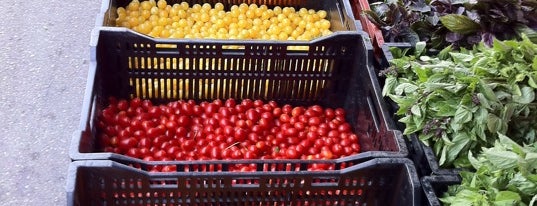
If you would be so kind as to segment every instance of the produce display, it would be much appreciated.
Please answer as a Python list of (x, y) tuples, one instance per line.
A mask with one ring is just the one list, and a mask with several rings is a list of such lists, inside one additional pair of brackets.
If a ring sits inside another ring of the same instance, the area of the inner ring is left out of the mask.
[(471, 50), (460, 49), (457, 53), (448, 48), (439, 53), (436, 57), (421, 55), (425, 49), (424, 45), (418, 44), (415, 54), (395, 59), (391, 62), (392, 66), (382, 72), (386, 77), (383, 93), (400, 106), (396, 114), (401, 117), (399, 121), (405, 124), (404, 134), (417, 134), (420, 140), (431, 147), (439, 159), (439, 164), (444, 167), (471, 168), (468, 156), (470, 152), (477, 154), (484, 147), (491, 147), (500, 134), (509, 136), (519, 144), (536, 142), (537, 116), (537, 105), (535, 94), (537, 87), (537, 44), (533, 43), (523, 35), (523, 40), (519, 41), (513, 40), (501, 41), (495, 40), (492, 47), (487, 47), (482, 43)]
[(452, 185), (440, 200), (446, 205), (527, 205), (532, 206), (537, 205), (537, 142), (529, 145), (522, 146), (514, 142), (504, 135), (500, 135), (493, 148), (486, 148), (475, 158), (470, 154), (470, 158), (472, 166), (477, 172), (461, 171), (462, 181), (461, 185)]
[(116, 26), (126, 27), (147, 35), (160, 38), (198, 38), (221, 39), (254, 39), (277, 40), (309, 40), (322, 36), (332, 34), (330, 21), (326, 19), (327, 12), (323, 10), (317, 10), (302, 8), (296, 10), (292, 7), (279, 7), (269, 8), (265, 5), (249, 4), (232, 5), (227, 11), (222, 3), (211, 4), (207, 3), (190, 5), (186, 1), (170, 5), (164, 0), (154, 0), (142, 1), (134, 0), (125, 7), (117, 8)]
[[(307, 107), (299, 106), (293, 107), (289, 105), (279, 106), (273, 101), (266, 103), (260, 100), (245, 99), (238, 103), (234, 99), (205, 101), (198, 104), (192, 100), (185, 101), (181, 100), (159, 105), (153, 105), (151, 101), (137, 98), (129, 100), (118, 100), (114, 98), (109, 98), (109, 105), (98, 114), (98, 146), (105, 152), (112, 152), (149, 161), (192, 160), (272, 159), (333, 159), (360, 153), (359, 137), (353, 133), (350, 124), (345, 121), (345, 112), (342, 108), (332, 109), (315, 105)], [(229, 169), (233, 171), (255, 171), (257, 165), (242, 165)], [(333, 169), (331, 165), (325, 164), (312, 164), (310, 170), (322, 170)], [(152, 171), (175, 171), (175, 165), (158, 168), (152, 168)]]
[(519, 38), (523, 32), (537, 42), (537, 2), (532, 0), (506, 1), (499, 0), (451, 1), (395, 0), (397, 1), (380, 1), (371, 3), (371, 11), (364, 11), (370, 21), (382, 30), (384, 38), (387, 42), (409, 42), (414, 45), (418, 42), (423, 41), (427, 42), (428, 49), (435, 50), (440, 50), (450, 45), (456, 48), (460, 47), (470, 49), (475, 45), (484, 42), (489, 46), (493, 44), (493, 39), (507, 40)]

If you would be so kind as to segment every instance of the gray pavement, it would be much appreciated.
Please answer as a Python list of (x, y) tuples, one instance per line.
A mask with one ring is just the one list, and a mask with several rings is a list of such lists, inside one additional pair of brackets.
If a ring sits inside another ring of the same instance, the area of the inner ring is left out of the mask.
[(72, 134), (79, 122), (88, 68), (90, 31), (94, 26), (95, 18), (100, 6), (101, 1), (85, 1), (77, 0), (61, 1), (57, 0), (45, 1), (12, 1), (0, 0), (0, 62), (2, 66), (0, 70), (0, 205), (65, 205), (65, 187), (67, 170), (69, 162), (68, 150)]

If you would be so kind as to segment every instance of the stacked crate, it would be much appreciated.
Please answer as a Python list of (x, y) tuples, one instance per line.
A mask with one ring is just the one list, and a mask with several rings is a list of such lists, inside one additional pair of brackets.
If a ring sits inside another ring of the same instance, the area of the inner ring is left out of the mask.
[[(104, 2), (91, 38), (91, 60), (79, 131), (74, 131), (70, 152), (72, 162), (69, 170), (67, 196), (69, 205), (420, 205), (421, 188), (413, 162), (407, 158), (408, 152), (405, 141), (387, 111), (387, 107), (380, 95), (380, 87), (372, 67), (372, 47), (366, 34), (358, 30), (360, 23), (354, 20), (349, 2), (341, 0), (308, 1), (304, 0), (258, 1), (186, 1), (191, 5), (197, 3), (223, 3), (226, 8), (242, 3), (264, 4), (269, 7), (280, 6), (326, 10), (334, 33), (309, 41), (185, 39), (166, 39), (152, 38), (125, 28), (114, 27), (116, 8), (129, 4), (124, 0), (112, 0)], [(108, 152), (100, 152), (96, 138), (97, 132), (98, 115), (107, 104), (110, 96), (126, 99), (137, 97), (159, 103), (181, 100), (209, 101), (226, 98), (273, 100), (281, 104), (309, 106), (315, 104), (331, 108), (344, 108), (346, 112), (346, 121), (350, 123), (353, 131), (360, 136), (361, 153), (333, 160), (242, 160), (148, 161)], [(237, 164), (256, 164), (256, 172), (235, 172), (227, 169)], [(308, 171), (312, 164), (325, 164), (333, 166), (334, 170)], [(149, 168), (172, 165), (176, 172), (151, 172)], [(218, 168), (222, 171), (210, 170), (206, 168)]]

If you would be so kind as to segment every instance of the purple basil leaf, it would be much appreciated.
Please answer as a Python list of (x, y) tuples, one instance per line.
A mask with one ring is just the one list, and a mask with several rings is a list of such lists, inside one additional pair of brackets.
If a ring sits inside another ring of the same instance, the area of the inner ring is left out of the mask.
[(472, 11), (468, 10), (467, 12), (466, 10), (466, 15), (472, 20), (475, 22), (479, 23), (480, 21), (480, 17), (477, 11)]
[(424, 13), (429, 12), (431, 11), (431, 7), (426, 4), (425, 2), (421, 1), (417, 1), (410, 5), (410, 7), (409, 7), (411, 11), (415, 11)]
[(480, 38), (482, 38), (481, 35), (477, 34), (478, 35), (472, 35), (466, 38), (467, 43), (470, 45), (479, 44), (477, 43), (481, 42), (482, 39)]
[(440, 19), (438, 16), (439, 15), (435, 12), (432, 16), (428, 16), (426, 17), (427, 23), (428, 21), (431, 25), (435, 26), (439, 23)]
[(463, 7), (458, 7), (455, 13), (456, 14), (463, 14), (465, 12), (465, 8)]
[(492, 46), (494, 38), (494, 35), (492, 33), (486, 32), (482, 34), (482, 39), (485, 44), (486, 45), (490, 47), (491, 46)]
[(411, 43), (412, 46), (416, 45), (416, 43), (420, 41), (418, 34), (410, 29), (411, 28), (407, 28), (406, 30), (401, 33), (401, 34), (404, 39), (405, 40)]
[(456, 42), (460, 40), (464, 37), (464, 35), (452, 32), (448, 32), (445, 37), (445, 40), (448, 42), (452, 43)]
[(525, 12), (530, 12), (536, 9), (534, 7), (522, 5), (521, 8), (522, 11)]

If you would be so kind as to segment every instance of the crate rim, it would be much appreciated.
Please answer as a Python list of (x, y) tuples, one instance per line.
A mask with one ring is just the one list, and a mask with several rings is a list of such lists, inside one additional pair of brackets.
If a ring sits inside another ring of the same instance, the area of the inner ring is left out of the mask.
[(462, 179), (459, 175), (447, 174), (445, 175), (438, 175), (424, 176), (420, 178), (421, 187), (423, 191), (423, 196), (424, 200), (426, 200), (429, 206), (440, 206), (442, 205), (439, 200), (439, 194), (438, 196), (434, 190), (432, 183), (434, 183), (432, 182), (446, 184), (447, 186), (452, 185), (460, 184), (462, 180)]

